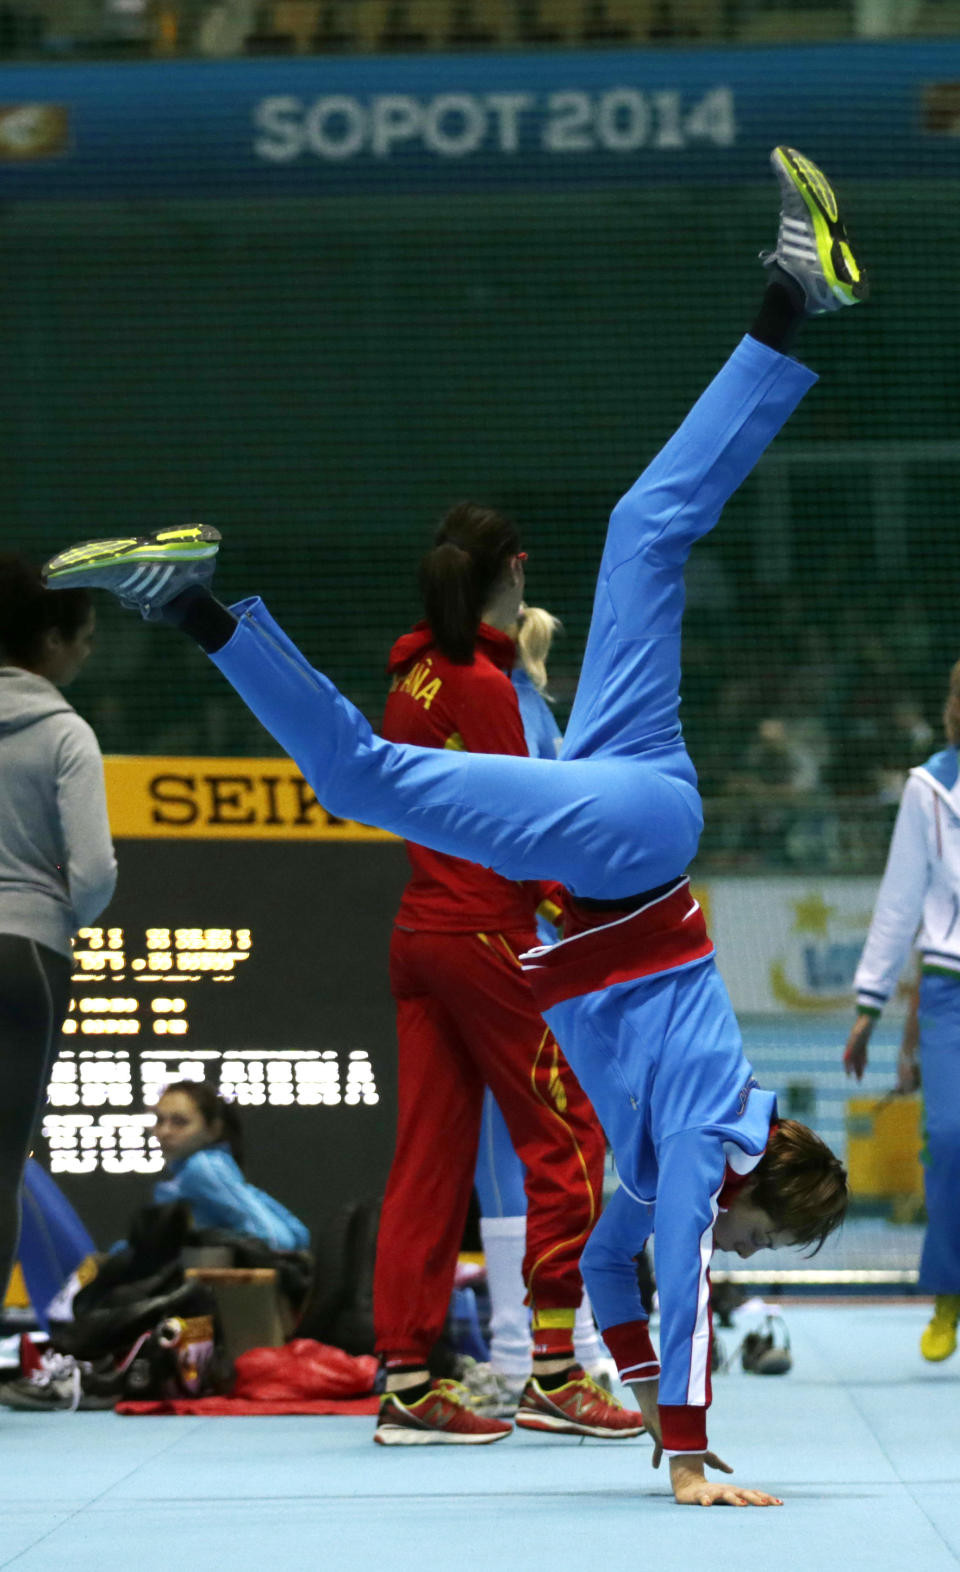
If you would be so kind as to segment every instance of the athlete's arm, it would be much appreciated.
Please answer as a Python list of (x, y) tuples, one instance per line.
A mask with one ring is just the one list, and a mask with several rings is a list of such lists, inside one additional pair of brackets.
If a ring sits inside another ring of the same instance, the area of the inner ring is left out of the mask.
[(861, 1079), (868, 1060), (868, 1046), (876, 1020), (894, 987), (920, 923), (931, 872), (928, 844), (928, 811), (931, 788), (913, 776), (907, 780), (894, 828), (885, 871), (879, 890), (868, 935), (854, 979), (858, 1013), (845, 1047), (843, 1059), (847, 1074)]
[(71, 715), (57, 748), (56, 781), (58, 811), (64, 850), (64, 872), (77, 927), (93, 923), (110, 901), (116, 885), (117, 868), (107, 812), (102, 758), (93, 731), (80, 717)]
[(196, 1152), (187, 1159), (176, 1178), (177, 1190), (182, 1199), (203, 1207), (211, 1221), (207, 1226), (221, 1227), (258, 1238), (275, 1249), (302, 1248), (305, 1242), (303, 1225), (283, 1208), (248, 1184), (234, 1161), (225, 1150), (207, 1149)]
[(896, 1090), (903, 1094), (909, 1094), (918, 1090), (920, 1085), (919, 1048), (919, 985), (915, 982), (910, 991), (908, 1010), (904, 1025), (898, 1059), (896, 1074)]
[(645, 1427), (654, 1445), (654, 1450), (651, 1460), (653, 1468), (659, 1468), (663, 1454), (662, 1426), (660, 1421), (658, 1395), (659, 1391), (659, 1378), (629, 1382), (639, 1409), (643, 1417)]
[(707, 1448), (706, 1413), (712, 1399), (708, 1268), (713, 1250), (713, 1226), (726, 1168), (722, 1141), (707, 1129), (681, 1130), (663, 1140), (658, 1150), (659, 1170), (656, 1212), (655, 1249), (661, 1316), (658, 1409), (664, 1451), (669, 1458), (674, 1498), (681, 1504), (769, 1505), (777, 1500), (764, 1492), (708, 1482), (704, 1473), (705, 1465), (731, 1474), (732, 1468)]

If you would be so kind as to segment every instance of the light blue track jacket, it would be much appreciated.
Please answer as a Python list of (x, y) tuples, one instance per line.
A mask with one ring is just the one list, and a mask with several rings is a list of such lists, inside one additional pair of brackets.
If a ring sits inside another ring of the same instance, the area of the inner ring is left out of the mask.
[(309, 1233), (305, 1225), (279, 1202), (248, 1182), (225, 1144), (203, 1148), (182, 1161), (170, 1164), (154, 1188), (154, 1201), (159, 1204), (181, 1200), (189, 1202), (197, 1228), (221, 1228), (256, 1237), (277, 1250), (304, 1249), (309, 1247)]

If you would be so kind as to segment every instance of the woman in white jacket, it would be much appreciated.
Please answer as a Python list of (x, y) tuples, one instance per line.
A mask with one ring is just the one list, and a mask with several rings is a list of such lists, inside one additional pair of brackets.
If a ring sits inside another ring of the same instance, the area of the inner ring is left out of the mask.
[(116, 868), (107, 815), (102, 761), (95, 735), (58, 691), (76, 676), (90, 653), (95, 618), (88, 593), (79, 589), (47, 591), (37, 570), (19, 556), (0, 554), (0, 1073), (0, 1294), (2, 1298), (19, 1241), (22, 1176), (69, 999), (73, 933), (99, 916), (114, 892)]
[[(905, 787), (868, 936), (855, 977), (858, 1015), (843, 1054), (846, 1073), (862, 1078), (874, 1025), (894, 988), (913, 942), (920, 951), (919, 1050), (924, 1096), (925, 1142), (923, 1155), (928, 1224), (920, 1266), (919, 1287), (935, 1296), (934, 1313), (921, 1338), (921, 1354), (930, 1361), (942, 1361), (955, 1351), (960, 1313), (960, 750), (960, 664), (952, 669), (943, 720), (949, 746), (912, 770)], [(906, 1032), (898, 1066), (898, 1090), (909, 1091), (917, 1085), (916, 1035)]]

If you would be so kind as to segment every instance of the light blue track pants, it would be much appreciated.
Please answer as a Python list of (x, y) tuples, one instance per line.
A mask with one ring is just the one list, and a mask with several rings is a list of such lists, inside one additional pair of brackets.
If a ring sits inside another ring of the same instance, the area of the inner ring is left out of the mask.
[(527, 1201), (524, 1184), (525, 1168), (514, 1147), (498, 1104), (489, 1089), (485, 1091), (483, 1114), (474, 1183), (482, 1217), (489, 1218), (521, 1217), (527, 1213)]
[(932, 1294), (960, 1294), (960, 980), (929, 974), (921, 980), (919, 1011), (920, 1045), (925, 1135), (924, 1153), (925, 1193), (928, 1221), (920, 1265), (919, 1287)]
[(611, 899), (651, 889), (682, 873), (696, 851), (702, 824), (700, 798), (678, 720), (684, 563), (694, 542), (714, 526), (728, 497), (739, 486), (816, 377), (799, 363), (745, 337), (674, 435), (612, 512), (600, 568), (591, 624), (577, 695), (559, 761), (452, 752), (384, 741), (327, 678), (313, 669), (256, 598), (232, 608), (240, 620), (234, 636), (212, 658), (252, 711), (296, 763), (328, 812), (383, 828), (442, 852), (474, 860), (511, 879), (556, 879), (580, 896)]

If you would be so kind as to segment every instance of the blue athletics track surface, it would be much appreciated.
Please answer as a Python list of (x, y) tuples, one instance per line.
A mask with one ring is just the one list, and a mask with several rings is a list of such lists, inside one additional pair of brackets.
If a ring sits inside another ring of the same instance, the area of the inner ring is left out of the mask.
[(736, 1468), (735, 1478), (784, 1496), (782, 1509), (678, 1508), (669, 1494), (666, 1475), (652, 1473), (647, 1441), (607, 1443), (516, 1434), (493, 1447), (380, 1449), (372, 1445), (373, 1418), (123, 1418), (110, 1414), (31, 1414), (0, 1410), (0, 1567), (23, 1572), (171, 1572), (239, 1572), (288, 1566), (315, 1572), (558, 1572), (558, 1568), (749, 1572), (892, 1571), (947, 1572), (960, 1566), (960, 1361), (926, 1367), (916, 1348), (927, 1310), (921, 1302), (825, 1304), (791, 1302), (785, 1306), (796, 1363), (786, 1377), (751, 1376), (736, 1368), (716, 1378), (710, 1439)]
[[(744, 1374), (735, 1355), (739, 1339), (758, 1321), (745, 1310), (720, 1338), (731, 1368), (715, 1377), (710, 1442), (735, 1468), (734, 1480), (783, 1496), (782, 1509), (679, 1508), (671, 1500), (666, 1469), (653, 1473), (648, 1441), (610, 1443), (517, 1434), (491, 1447), (382, 1449), (372, 1445), (373, 1418), (133, 1418), (101, 1413), (32, 1414), (0, 1409), (0, 1567), (23, 1572), (267, 1572), (292, 1565), (299, 1572), (668, 1572), (930, 1572), (960, 1568), (960, 1353), (940, 1367), (924, 1364), (917, 1345), (929, 1312), (925, 1298), (819, 1300), (800, 1295), (778, 1302), (793, 1342), (794, 1369), (780, 1378)], [(747, 1051), (763, 1083), (784, 1095), (799, 1080), (813, 1081), (816, 1095), (810, 1121), (843, 1150), (843, 1104), (851, 1089), (838, 1065), (848, 1017), (827, 1022), (744, 1022)], [(811, 1267), (915, 1267), (922, 1229), (855, 1217)], [(884, 1022), (862, 1091), (879, 1096), (890, 1084), (899, 1028)], [(749, 1263), (796, 1268), (801, 1259), (792, 1252)], [(717, 1256), (717, 1272), (743, 1263)]]

